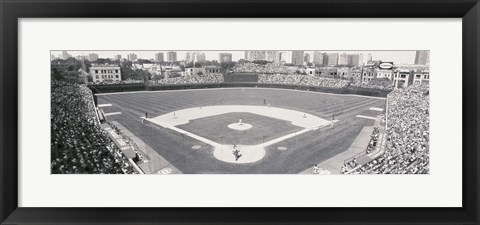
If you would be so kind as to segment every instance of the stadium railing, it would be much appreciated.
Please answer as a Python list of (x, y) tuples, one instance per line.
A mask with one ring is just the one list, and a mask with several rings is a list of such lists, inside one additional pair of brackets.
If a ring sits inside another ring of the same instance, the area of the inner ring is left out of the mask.
[(388, 118), (389, 106), (389, 97), (391, 92), (387, 94), (386, 99), (386, 105), (385, 109), (386, 107), (385, 114), (385, 130), (388, 130), (388, 120), (389, 116)]
[(92, 90), (89, 88), (90, 93), (91, 97), (91, 102), (95, 111), (96, 118), (97, 120), (97, 124), (100, 124), (100, 121), (99, 112), (96, 105), (95, 106), (95, 101), (94, 99)]

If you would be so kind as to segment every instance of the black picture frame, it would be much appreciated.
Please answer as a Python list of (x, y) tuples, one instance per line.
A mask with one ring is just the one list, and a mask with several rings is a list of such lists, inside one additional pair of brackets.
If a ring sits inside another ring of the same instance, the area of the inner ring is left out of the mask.
[[(1, 70), (0, 115), (1, 127), (0, 174), (0, 224), (245, 224), (479, 224), (479, 133), (478, 109), (479, 103), (480, 19), (480, 5), (478, 0), (290, 0), (146, 0), (141, 1), (129, 0), (108, 1), (78, 0), (0, 0), (1, 23), (0, 28), (1, 37), (0, 66)], [(32, 208), (18, 207), (18, 157), (17, 153), (18, 143), (18, 18), (70, 18), (83, 17), (97, 18), (152, 17), (207, 17), (222, 18), (226, 17), (291, 18), (297, 17), (308, 18), (320, 17), (341, 18), (365, 17), (372, 18), (462, 18), (463, 46), (462, 82), (463, 108), (463, 147), (463, 207), (459, 208)]]

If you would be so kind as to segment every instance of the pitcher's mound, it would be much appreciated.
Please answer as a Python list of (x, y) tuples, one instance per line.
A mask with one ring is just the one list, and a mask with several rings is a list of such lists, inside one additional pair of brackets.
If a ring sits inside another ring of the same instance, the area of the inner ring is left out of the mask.
[(239, 131), (247, 130), (253, 127), (251, 124), (243, 123), (242, 124), (238, 123), (233, 123), (228, 125), (228, 128), (236, 130), (241, 130)]

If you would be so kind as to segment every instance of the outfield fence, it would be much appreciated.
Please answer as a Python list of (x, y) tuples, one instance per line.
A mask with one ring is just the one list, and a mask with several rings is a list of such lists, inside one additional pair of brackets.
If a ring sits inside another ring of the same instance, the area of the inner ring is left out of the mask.
[(191, 84), (170, 84), (166, 85), (150, 84), (112, 84), (108, 85), (104, 84), (100, 85), (89, 85), (89, 87), (93, 93), (129, 92), (138, 91), (150, 91), (173, 90), (199, 89), (218, 88), (239, 88), (243, 87), (252, 88), (273, 88), (288, 89), (318, 92), (341, 94), (348, 94), (369, 96), (376, 97), (386, 97), (390, 91), (388, 90), (379, 90), (360, 87), (346, 86), (348, 87), (336, 88), (315, 86), (272, 83), (242, 82), (226, 82), (222, 83), (213, 83)]

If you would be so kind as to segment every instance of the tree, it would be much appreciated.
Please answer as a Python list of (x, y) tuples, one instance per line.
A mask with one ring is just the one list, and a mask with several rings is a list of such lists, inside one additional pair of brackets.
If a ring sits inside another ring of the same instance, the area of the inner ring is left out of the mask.
[(145, 59), (139, 59), (138, 58), (137, 63), (142, 65), (145, 64), (149, 64), (154, 63), (152, 61)]
[(98, 58), (95, 62), (98, 64), (112, 64), (112, 60), (107, 58)]
[(139, 69), (135, 69), (134, 73), (135, 75), (133, 76), (137, 79), (135, 80), (144, 80), (144, 82), (146, 82), (151, 79), (151, 75), (152, 76), (150, 72), (145, 70)]
[(56, 68), (52, 68), (51, 71), (51, 78), (59, 81), (64, 81), (65, 79), (65, 78), (61, 72)]
[(78, 82), (78, 72), (76, 71), (68, 71), (65, 73), (65, 77), (67, 81), (73, 83)]
[(261, 65), (264, 65), (268, 63), (268, 61), (264, 60), (254, 60), (253, 63)]
[(132, 63), (129, 61), (128, 61), (121, 63), (120, 66), (122, 80), (135, 79), (135, 73), (132, 68), (131, 69)]
[(249, 61), (244, 59), (240, 59), (239, 61), (238, 59), (238, 64), (243, 64), (251, 62)]
[(79, 68), (78, 69), (76, 65), (71, 65), (67, 67), (67, 70), (70, 71), (77, 71)]
[(231, 68), (235, 67), (236, 63), (234, 62), (222, 62), (220, 65), (221, 68), (226, 71), (227, 70), (231, 69)]
[(182, 75), (179, 73), (174, 72), (169, 74), (169, 78), (181, 77), (180, 76)]
[(166, 78), (164, 77), (166, 76), (159, 74), (155, 74), (157, 75), (153, 75), (155, 82), (156, 83), (158, 83), (158, 80)]

